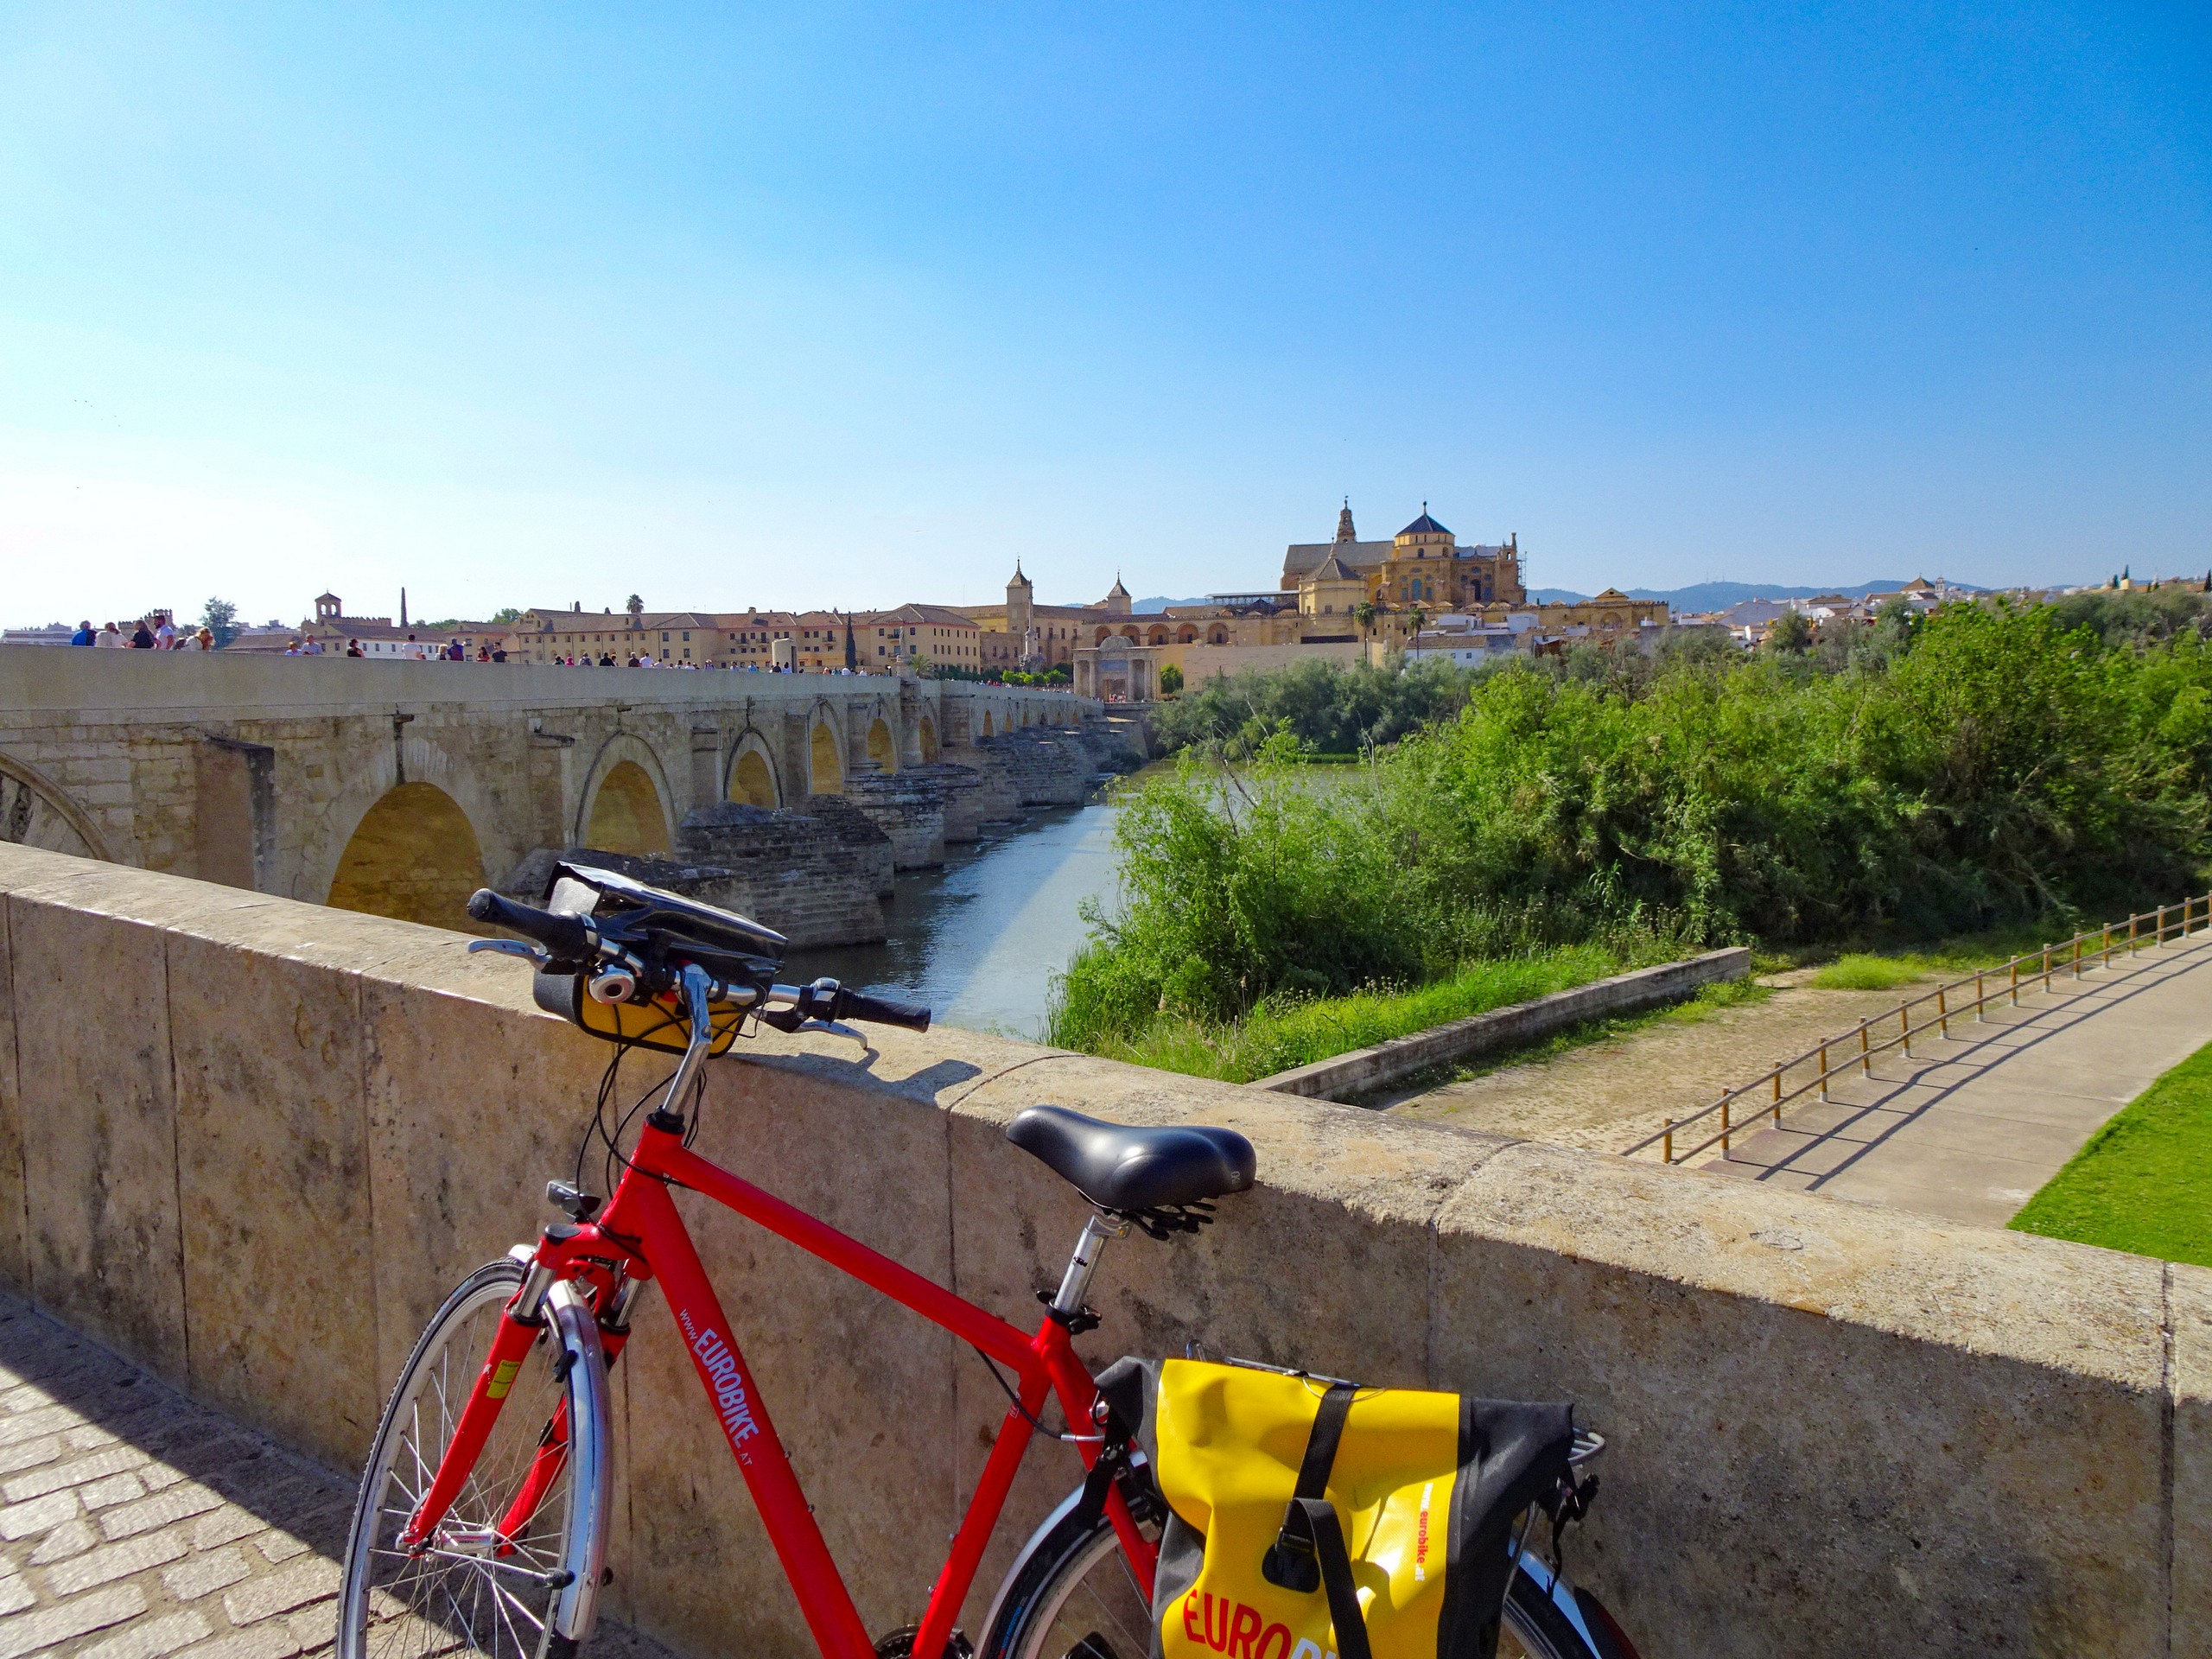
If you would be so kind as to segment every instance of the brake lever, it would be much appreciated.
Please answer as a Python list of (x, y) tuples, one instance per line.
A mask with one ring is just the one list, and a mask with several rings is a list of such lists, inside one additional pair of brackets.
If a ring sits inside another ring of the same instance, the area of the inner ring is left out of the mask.
[(470, 942), (467, 948), (468, 953), (490, 952), (514, 956), (531, 962), (540, 969), (550, 964), (551, 957), (539, 948), (518, 940), (503, 939), (480, 939)]
[(849, 1026), (806, 1014), (795, 1007), (760, 1010), (755, 1016), (760, 1022), (788, 1033), (795, 1034), (804, 1031), (822, 1031), (851, 1038), (866, 1044), (868, 1039), (865, 1034)]

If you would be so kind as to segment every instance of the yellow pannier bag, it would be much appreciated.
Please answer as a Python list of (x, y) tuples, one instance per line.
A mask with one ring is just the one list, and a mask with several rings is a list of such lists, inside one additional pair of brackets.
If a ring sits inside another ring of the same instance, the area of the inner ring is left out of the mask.
[(1172, 1359), (1160, 1364), (1145, 1433), (1170, 1513), (1155, 1582), (1153, 1659), (1488, 1659), (1495, 1651), (1510, 1569), (1512, 1522), (1529, 1504), (1548, 1500), (1568, 1474), (1572, 1407), (1476, 1400), (1452, 1393), (1374, 1389), (1246, 1366)]

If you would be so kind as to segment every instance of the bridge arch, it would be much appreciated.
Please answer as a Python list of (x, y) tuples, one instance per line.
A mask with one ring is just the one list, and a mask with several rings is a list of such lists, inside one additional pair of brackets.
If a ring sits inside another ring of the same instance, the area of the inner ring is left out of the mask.
[(783, 793), (773, 754), (762, 734), (750, 727), (738, 739), (730, 754), (723, 797), (729, 801), (771, 809), (781, 806)]
[(674, 798), (659, 760), (649, 745), (630, 734), (616, 734), (607, 741), (594, 758), (580, 803), (573, 839), (575, 844), (600, 850), (638, 855), (664, 855), (673, 848), (673, 826), (668, 804)]
[(868, 731), (866, 747), (869, 759), (886, 772), (893, 772), (898, 770), (896, 747), (888, 722), (880, 715), (874, 719)]
[(362, 815), (340, 853), (326, 900), (330, 906), (451, 928), (471, 929), (465, 908), (471, 893), (486, 881), (482, 851), (474, 827), (457, 800), (435, 784), (414, 781), (393, 784)]
[(817, 707), (810, 718), (808, 751), (809, 792), (815, 794), (842, 794), (845, 789), (845, 769), (841, 737), (842, 722), (836, 712), (824, 705)]
[(105, 860), (112, 857), (96, 821), (57, 784), (29, 762), (0, 753), (0, 841), (74, 855)]
[(920, 753), (925, 764), (935, 763), (940, 756), (939, 741), (935, 722), (931, 716), (925, 715), (919, 717), (918, 731)]
[(987, 737), (994, 734), (992, 714), (988, 708), (982, 711), (981, 731), (982, 735)]

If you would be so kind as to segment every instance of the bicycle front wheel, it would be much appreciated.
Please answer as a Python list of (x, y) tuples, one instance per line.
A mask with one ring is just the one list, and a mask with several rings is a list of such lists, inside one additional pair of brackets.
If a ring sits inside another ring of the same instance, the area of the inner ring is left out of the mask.
[(524, 1268), (512, 1259), (479, 1268), (451, 1294), (419, 1338), (385, 1408), (359, 1494), (344, 1569), (339, 1611), (338, 1659), (423, 1659), (431, 1655), (475, 1653), (494, 1659), (572, 1656), (576, 1643), (566, 1632), (588, 1633), (599, 1567), (604, 1446), (593, 1437), (605, 1413), (595, 1332), (579, 1342), (578, 1320), (549, 1318), (511, 1380), (492, 1432), (447, 1516), (419, 1547), (403, 1548), (401, 1535), (441, 1465)]

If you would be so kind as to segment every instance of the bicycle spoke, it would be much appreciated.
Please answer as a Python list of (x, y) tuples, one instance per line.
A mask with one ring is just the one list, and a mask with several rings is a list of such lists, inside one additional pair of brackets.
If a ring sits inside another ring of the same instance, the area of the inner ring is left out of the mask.
[[(348, 1604), (358, 1624), (347, 1653), (370, 1659), (420, 1659), (455, 1649), (493, 1659), (533, 1659), (561, 1589), (553, 1581), (566, 1558), (573, 1490), (566, 1458), (549, 1471), (541, 1452), (568, 1392), (552, 1372), (550, 1344), (532, 1343), (471, 1466), (453, 1468), (456, 1493), (423, 1548), (405, 1549), (397, 1541), (440, 1474), (499, 1330), (514, 1279), (482, 1280), (478, 1300), (449, 1316), (432, 1351), (423, 1355), (386, 1426), (386, 1446), (374, 1465), (383, 1485), (365, 1502), (354, 1560), (362, 1587)], [(524, 1491), (531, 1492), (528, 1508), (505, 1524)]]

